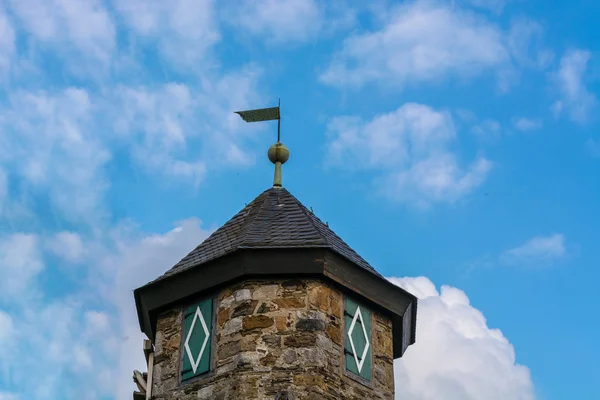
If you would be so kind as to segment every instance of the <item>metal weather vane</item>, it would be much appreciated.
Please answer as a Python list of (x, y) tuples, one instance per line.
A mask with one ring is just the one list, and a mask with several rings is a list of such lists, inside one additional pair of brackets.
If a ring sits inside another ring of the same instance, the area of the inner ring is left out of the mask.
[(271, 162), (275, 165), (275, 169), (273, 186), (278, 187), (282, 187), (282, 174), (281, 167), (289, 158), (289, 150), (284, 144), (280, 142), (281, 126), (280, 103), (280, 99), (278, 102), (278, 106), (267, 108), (242, 111), (235, 111), (245, 122), (259, 122), (263, 121), (278, 120), (277, 142), (268, 149), (268, 156)]
[(280, 142), (280, 123), (281, 119), (280, 114), (280, 98), (277, 107), (266, 108), (243, 111), (236, 111), (235, 113), (241, 116), (242, 119), (246, 122), (258, 122), (272, 120), (278, 120), (278, 132), (277, 141)]

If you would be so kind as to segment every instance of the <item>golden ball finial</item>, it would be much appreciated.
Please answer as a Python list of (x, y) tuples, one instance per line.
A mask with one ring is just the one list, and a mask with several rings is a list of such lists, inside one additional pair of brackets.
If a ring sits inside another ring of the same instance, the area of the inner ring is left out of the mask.
[(271, 146), (268, 150), (268, 157), (270, 161), (274, 164), (278, 162), (284, 164), (289, 159), (290, 153), (288, 148), (281, 142), (277, 142)]

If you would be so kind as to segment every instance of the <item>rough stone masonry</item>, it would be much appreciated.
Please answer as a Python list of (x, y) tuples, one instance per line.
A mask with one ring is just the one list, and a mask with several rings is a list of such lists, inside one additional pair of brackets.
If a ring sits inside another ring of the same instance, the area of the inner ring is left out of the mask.
[(280, 400), (393, 399), (394, 387), (393, 369), (392, 326), (391, 319), (373, 311), (372, 330), (373, 373), (371, 382), (360, 382), (344, 372), (344, 347), (343, 296), (337, 288), (318, 280), (247, 280), (223, 289), (217, 293), (214, 367), (211, 372), (183, 383), (180, 380), (180, 352), (182, 340), (182, 306), (163, 313), (158, 317), (153, 378), (153, 399)]

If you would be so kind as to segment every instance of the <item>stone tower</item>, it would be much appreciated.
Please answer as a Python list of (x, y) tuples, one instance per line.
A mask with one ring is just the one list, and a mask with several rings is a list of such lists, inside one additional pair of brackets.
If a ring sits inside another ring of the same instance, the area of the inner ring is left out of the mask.
[(142, 384), (133, 399), (153, 399), (284, 400), (289, 399), (394, 399), (393, 360), (400, 357), (415, 340), (417, 298), (389, 282), (281, 185), (281, 166), (289, 156), (287, 149), (279, 142), (269, 150), (269, 157), (276, 166), (274, 185), (262, 193), (167, 272), (153, 281), (135, 290), (134, 295), (141, 329), (150, 340), (145, 347), (148, 364), (148, 376), (136, 372)]

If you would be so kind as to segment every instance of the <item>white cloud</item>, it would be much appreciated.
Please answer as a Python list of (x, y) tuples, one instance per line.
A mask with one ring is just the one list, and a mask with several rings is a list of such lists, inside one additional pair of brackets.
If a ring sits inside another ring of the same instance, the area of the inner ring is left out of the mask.
[(514, 120), (513, 123), (514, 127), (520, 131), (524, 132), (529, 131), (538, 130), (542, 128), (542, 121), (539, 119), (534, 119), (521, 117)]
[[(510, 0), (467, 0), (472, 6), (484, 9), (488, 9), (495, 12), (500, 13), (506, 5)], [(454, 4), (457, 0), (452, 0)]]
[(489, 140), (497, 139), (501, 134), (502, 127), (500, 123), (494, 120), (487, 119), (480, 122), (471, 128), (471, 131), (479, 137), (480, 139)]
[[(150, 86), (121, 86), (98, 93), (91, 93), (83, 89), (73, 87), (54, 92), (36, 92), (16, 91), (10, 97), (10, 103), (0, 104), (0, 128), (3, 132), (0, 144), (0, 165), (26, 184), (32, 194), (47, 193), (54, 211), (71, 222), (92, 224), (107, 217), (104, 200), (109, 184), (106, 168), (111, 159), (110, 149), (126, 148), (133, 157), (135, 164), (146, 168), (148, 172), (178, 177), (194, 184), (200, 183), (205, 175), (207, 162), (234, 168), (251, 164), (254, 159), (244, 150), (253, 140), (254, 134), (265, 126), (246, 126), (232, 111), (258, 104), (257, 83), (262, 71), (258, 67), (248, 66), (237, 71), (202, 79), (198, 85), (191, 86), (177, 83), (169, 83)], [(0, 208), (6, 196), (4, 180), (0, 179)]]
[(514, 348), (500, 330), (488, 328), (484, 315), (470, 304), (467, 296), (462, 290), (442, 285), (440, 293), (431, 281), (423, 276), (417, 278), (390, 278), (390, 281), (402, 287), (417, 296), (419, 300), (417, 323), (417, 342), (409, 348), (403, 357), (395, 362), (396, 399), (427, 400), (533, 400), (535, 397), (529, 369), (516, 363)]
[(86, 324), (89, 328), (90, 332), (100, 335), (104, 334), (111, 329), (109, 316), (105, 313), (93, 310), (89, 311), (85, 311), (84, 318)]
[(440, 152), (444, 150), (448, 142), (456, 137), (451, 117), (443, 112), (438, 112), (427, 106), (414, 103), (406, 103), (391, 113), (379, 115), (367, 122), (355, 117), (338, 117), (333, 119), (328, 126), (329, 132), (334, 137), (330, 144), (330, 153), (332, 160), (336, 162), (373, 168), (401, 165), (407, 161), (413, 152), (417, 157), (427, 156), (431, 152)]
[[(7, 343), (7, 337), (13, 343), (10, 354), (6, 350), (0, 360), (0, 367), (9, 372), (5, 378), (24, 397), (37, 399), (76, 398), (97, 399), (110, 397), (118, 399), (130, 397), (135, 387), (131, 379), (132, 371), (145, 369), (142, 348), (143, 335), (139, 329), (132, 291), (163, 273), (208, 236), (209, 232), (201, 228), (199, 220), (189, 218), (165, 234), (143, 235), (134, 227), (118, 227), (111, 234), (93, 238), (102, 244), (91, 248), (93, 252), (85, 259), (90, 272), (86, 280), (80, 281), (78, 289), (65, 294), (59, 299), (47, 297), (42, 293), (26, 302), (16, 302), (9, 313), (0, 310), (0, 342)], [(43, 266), (37, 238), (32, 235), (19, 234), (4, 238), (0, 243), (0, 273), (3, 278), (0, 284), (1, 302), (6, 294), (22, 300), (24, 291), (41, 285), (39, 273)], [(36, 376), (36, 385), (29, 384), (32, 373)]]
[(483, 183), (491, 168), (491, 162), (479, 155), (465, 171), (460, 167), (457, 154), (451, 150), (456, 141), (456, 134), (452, 118), (448, 113), (437, 111), (427, 106), (413, 103), (407, 103), (396, 110), (387, 114), (378, 115), (369, 122), (356, 117), (338, 117), (331, 120), (328, 126), (328, 161), (341, 168), (361, 168), (374, 171), (382, 175), (378, 186), (383, 194), (397, 200), (410, 203), (422, 207), (426, 207), (435, 202), (454, 201), (468, 194)]
[[(5, 382), (11, 386), (24, 398), (48, 399), (65, 398), (81, 398), (98, 399), (107, 395), (111, 395), (112, 383), (109, 378), (112, 373), (118, 336), (111, 329), (110, 325), (105, 325), (103, 330), (87, 317), (88, 313), (82, 303), (68, 298), (59, 301), (46, 298), (41, 298), (21, 305), (21, 309), (16, 309), (12, 318), (15, 332), (6, 369)], [(36, 375), (36, 385), (29, 384), (31, 373)], [(95, 310), (96, 314), (108, 316)], [(65, 385), (65, 380), (71, 384)], [(75, 297), (84, 298), (80, 295)]]
[(10, 343), (12, 343), (15, 333), (14, 325), (12, 318), (9, 314), (5, 312), (0, 309), (0, 343), (3, 343), (3, 345)]
[(85, 254), (85, 248), (81, 236), (74, 232), (63, 231), (57, 233), (47, 240), (46, 246), (50, 252), (63, 259), (69, 262), (74, 263), (82, 260)]
[[(214, 0), (174, 0), (167, 3), (156, 0), (83, 0), (79, 1), (63, 0), (9, 0), (10, 9), (16, 17), (17, 25), (26, 36), (20, 62), (22, 76), (43, 78), (49, 74), (38, 65), (48, 57), (56, 60), (66, 67), (60, 72), (73, 74), (80, 79), (105, 79), (113, 74), (127, 76), (136, 76), (148, 72), (145, 67), (146, 60), (139, 58), (140, 53), (146, 54), (157, 50), (160, 57), (160, 63), (165, 62), (180, 73), (202, 74), (219, 64), (215, 57), (207, 57), (213, 47), (221, 38), (214, 8)], [(0, 62), (2, 58), (3, 40), (10, 43), (10, 36), (6, 30), (7, 35), (0, 39)], [(2, 15), (0, 11), (0, 33), (2, 33)], [(114, 7), (109, 9), (107, 3)]]
[(221, 8), (222, 19), (236, 30), (244, 34), (259, 38), (268, 44), (280, 44), (303, 43), (355, 25), (358, 11), (354, 5), (338, 1), (324, 2), (312, 0), (266, 0), (258, 4), (251, 0), (242, 0)]
[(95, 119), (94, 106), (87, 91), (76, 88), (69, 88), (53, 93), (16, 91), (12, 93), (8, 104), (0, 104), (0, 127), (3, 131), (5, 143), (0, 149), (0, 165), (5, 164), (21, 180), (32, 188), (34, 194), (43, 192), (47, 194), (55, 210), (71, 221), (93, 221), (105, 213), (102, 198), (108, 185), (102, 170), (110, 158), (110, 154), (102, 142), (103, 136), (95, 129), (99, 119)]
[[(86, 305), (80, 300), (86, 297), (82, 294), (73, 293), (74, 296), (56, 300), (46, 298), (28, 305), (19, 311), (16, 318), (20, 333), (17, 362), (11, 367), (12, 372), (13, 386), (17, 387), (19, 392), (28, 398), (44, 399), (69, 398), (80, 398), (99, 399), (111, 395), (113, 367), (116, 357), (118, 335), (111, 331), (94, 331), (98, 327), (91, 325), (86, 317), (88, 310)], [(36, 374), (37, 385), (27, 385), (30, 375)], [(48, 370), (47, 365), (53, 366)]]
[(12, 63), (15, 51), (15, 33), (11, 25), (1, 4), (0, 5), (0, 82), (8, 72)]
[(2, 216), (7, 205), (8, 201), (8, 178), (6, 173), (1, 167), (0, 169), (0, 217)]
[[(103, 2), (99, 0), (82, 0), (78, 1), (62, 0), (10, 0), (10, 6), (22, 24), (26, 32), (38, 42), (40, 49), (46, 50), (51, 49), (60, 53), (69, 61), (69, 68), (87, 74), (98, 69), (98, 65), (109, 67), (116, 45), (116, 29)], [(85, 61), (85, 70), (81, 68)]]
[(143, 370), (145, 363), (141, 345), (145, 336), (140, 331), (133, 299), (132, 290), (143, 285), (156, 278), (176, 263), (208, 236), (209, 232), (201, 228), (200, 221), (196, 219), (189, 219), (179, 223), (177, 227), (167, 233), (141, 237), (130, 229), (118, 229), (113, 234), (115, 253), (107, 252), (101, 260), (99, 269), (102, 273), (104, 283), (102, 293), (104, 297), (115, 305), (117, 311), (118, 327), (112, 334), (119, 339), (115, 373), (113, 386), (115, 398), (125, 398), (131, 396), (132, 387), (131, 374), (134, 369)]
[(509, 52), (504, 42), (503, 32), (497, 27), (476, 14), (471, 12), (432, 2), (413, 2), (389, 9), (383, 26), (380, 30), (354, 35), (344, 40), (342, 47), (320, 78), (326, 83), (337, 86), (360, 86), (372, 82), (402, 86), (408, 83), (416, 83), (442, 80), (451, 76), (468, 77), (479, 75), (486, 71), (492, 71), (504, 79), (511, 69)]
[[(17, 337), (18, 333), (16, 329), (12, 316), (0, 308), (0, 343), (2, 343), (3, 349), (3, 357), (0, 358), (0, 382), (6, 384), (10, 382), (10, 372), (11, 366), (16, 358), (15, 357), (14, 347), (17, 342)], [(0, 390), (0, 400), (18, 400), (20, 397), (16, 394)], [(2, 270), (0, 265), (0, 271)]]
[[(216, 59), (206, 56), (220, 37), (213, 0), (175, 0), (167, 3), (155, 0), (84, 0), (80, 1), (62, 0), (9, 0), (10, 6), (22, 31), (30, 40), (26, 41), (27, 52), (22, 55), (32, 63), (27, 66), (34, 67), (47, 56), (56, 57), (68, 70), (79, 78), (105, 78), (112, 73), (136, 74), (145, 69), (144, 62), (138, 58), (140, 48), (144, 52), (158, 50), (161, 59), (180, 72), (199, 74), (217, 65)], [(9, 41), (8, 34), (0, 40), (0, 62), (2, 59), (2, 40)], [(44, 71), (34, 68), (40, 77), (45, 75)], [(2, 31), (2, 20), (0, 11), (0, 34)], [(111, 3), (114, 9), (109, 9), (107, 3)]]
[(519, 79), (518, 67), (540, 69), (547, 67), (555, 56), (543, 43), (544, 30), (538, 22), (522, 17), (513, 19), (508, 29), (503, 29), (481, 13), (469, 9), (469, 5), (500, 12), (505, 4), (505, 0), (473, 0), (466, 2), (433, 0), (435, 1), (413, 1), (387, 7), (379, 6), (375, 12), (379, 29), (353, 34), (345, 39), (340, 50), (335, 53), (331, 61), (321, 74), (319, 79), (329, 85), (359, 87), (372, 82), (396, 87), (427, 82), (439, 82), (455, 78), (470, 79), (486, 74), (495, 76), (500, 90), (505, 91)]
[(260, 36), (271, 42), (302, 42), (314, 37), (320, 30), (324, 22), (324, 10), (313, 0), (285, 0), (281, 1), (269, 0), (264, 1), (258, 6), (254, 1), (245, 0), (236, 3), (224, 13), (228, 22), (237, 29), (241, 30), (255, 36)]
[(518, 265), (527, 265), (546, 266), (551, 264), (552, 262), (565, 256), (567, 252), (565, 242), (565, 238), (563, 234), (554, 234), (547, 236), (537, 236), (531, 239), (522, 245), (506, 251), (500, 256), (500, 261), (507, 264)]
[(246, 126), (231, 110), (242, 109), (258, 102), (257, 82), (262, 70), (252, 66), (248, 67), (210, 79), (203, 79), (199, 87), (172, 83), (150, 87), (119, 87), (115, 90), (114, 97), (109, 100), (107, 113), (114, 116), (112, 128), (121, 138), (130, 143), (131, 151), (138, 164), (167, 175), (182, 177), (198, 184), (206, 174), (206, 162), (232, 167), (248, 165), (254, 160), (242, 149), (251, 142), (256, 129), (262, 129), (266, 127)]
[(39, 245), (39, 238), (34, 234), (16, 233), (15, 234), (0, 236), (0, 277), (0, 305), (2, 302), (11, 303), (14, 301), (23, 301), (32, 296), (36, 296), (37, 287), (35, 284), (35, 277), (43, 270), (44, 265)]
[(214, 44), (221, 40), (216, 19), (213, 0), (177, 0), (166, 2), (159, 0), (112, 0), (114, 6), (124, 18), (127, 26), (138, 36), (134, 39), (142, 44), (150, 43), (157, 46), (162, 56), (171, 66), (186, 69), (201, 70), (206, 68), (207, 54)]
[(591, 54), (588, 50), (575, 49), (564, 54), (560, 62), (560, 66), (555, 78), (558, 90), (560, 93), (560, 99), (555, 102), (552, 107), (554, 114), (558, 115), (563, 111), (568, 112), (570, 119), (577, 123), (583, 124), (588, 121), (597, 102), (595, 95), (589, 92), (586, 87), (584, 81), (584, 77)]
[(553, 61), (554, 55), (552, 51), (545, 47), (543, 41), (544, 31), (541, 25), (537, 22), (533, 20), (522, 17), (512, 20), (507, 36), (507, 45), (513, 57), (518, 64), (524, 67), (541, 69), (547, 67)]
[(475, 113), (468, 109), (464, 109), (460, 108), (462, 109), (457, 109), (455, 112), (460, 121), (464, 122), (468, 124), (474, 124), (478, 121), (478, 117)]
[(386, 189), (382, 189), (382, 192), (397, 200), (409, 202), (421, 207), (426, 207), (435, 202), (453, 202), (469, 194), (483, 183), (492, 167), (490, 162), (484, 158), (478, 157), (465, 171), (460, 168), (454, 155), (447, 153), (445, 155), (420, 161), (412, 166), (409, 170), (390, 175), (386, 182), (392, 185), (394, 192), (388, 193)]
[(554, 117), (556, 118), (560, 117), (561, 113), (563, 112), (564, 106), (563, 102), (559, 100), (555, 101), (550, 107), (550, 109)]
[[(198, 182), (203, 179), (206, 169), (202, 161), (185, 161), (174, 158), (174, 153), (185, 154), (186, 142), (188, 137), (198, 133), (193, 124), (194, 106), (190, 89), (184, 84), (167, 84), (157, 89), (121, 87), (116, 90), (114, 103), (110, 101), (111, 112), (115, 113), (115, 121), (114, 126), (117, 134), (127, 136), (132, 143), (132, 154), (139, 164), (149, 167), (153, 171), (162, 171), (169, 175), (186, 177)], [(141, 135), (141, 139), (134, 138)]]

